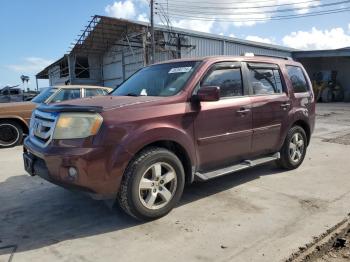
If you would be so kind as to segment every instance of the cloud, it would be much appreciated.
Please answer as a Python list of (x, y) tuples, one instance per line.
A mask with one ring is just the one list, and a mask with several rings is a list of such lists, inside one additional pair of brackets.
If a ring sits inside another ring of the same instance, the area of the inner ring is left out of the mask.
[[(180, 7), (174, 1), (169, 1), (169, 5), (158, 3), (159, 8), (160, 12), (166, 13), (168, 9), (172, 20), (178, 21), (182, 15), (187, 16), (193, 14), (191, 18), (204, 17), (204, 20), (215, 20), (215, 30), (219, 26), (218, 32), (222, 31), (227, 32), (226, 28), (230, 26), (241, 27), (250, 27), (260, 23), (264, 23), (272, 19), (272, 17), (282, 15), (305, 14), (311, 11), (311, 7), (318, 6), (321, 1), (281, 0), (259, 1), (242, 1), (234, 2), (234, 1), (223, 3), (212, 0), (199, 4), (197, 9), (195, 4), (192, 1), (182, 2)], [(276, 11), (287, 10), (291, 10), (293, 11), (276, 13)]]
[(131, 19), (135, 18), (136, 14), (135, 6), (134, 5), (133, 1), (129, 0), (125, 0), (127, 1), (121, 1), (119, 2), (117, 1), (110, 5), (107, 5), (105, 8), (105, 12), (110, 16), (118, 18)]
[(46, 59), (38, 57), (28, 57), (23, 59), (24, 60), (23, 63), (19, 64), (8, 65), (7, 68), (8, 68), (16, 72), (22, 73), (25, 74), (33, 74), (38, 72), (55, 61), (47, 59)]
[(295, 2), (293, 6), (295, 8), (301, 9), (296, 11), (297, 14), (305, 14), (309, 12), (310, 8), (310, 7), (314, 6), (318, 6), (320, 3), (320, 1), (314, 2), (301, 2), (293, 1)]
[(245, 38), (246, 40), (258, 42), (270, 44), (274, 44), (274, 41), (272, 39), (268, 38), (264, 38), (257, 36), (249, 35), (251, 36), (248, 36)]
[(212, 29), (214, 24), (214, 21), (204, 21), (194, 20), (180, 19), (182, 20), (172, 21), (171, 26), (172, 24), (172, 26), (186, 29), (204, 32), (208, 33), (211, 32)]
[(347, 34), (343, 28), (339, 27), (328, 30), (320, 30), (314, 27), (309, 31), (301, 31), (293, 32), (288, 35), (284, 36), (282, 40), (283, 44), (293, 48), (306, 50), (315, 49), (335, 49), (350, 46), (350, 34)]
[(149, 18), (147, 14), (145, 13), (141, 13), (143, 14), (139, 14), (137, 18), (138, 21), (145, 22), (149, 22)]

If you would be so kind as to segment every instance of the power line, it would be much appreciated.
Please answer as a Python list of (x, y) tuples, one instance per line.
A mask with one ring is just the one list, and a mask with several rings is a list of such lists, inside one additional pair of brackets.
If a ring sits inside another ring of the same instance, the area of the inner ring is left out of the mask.
[[(236, 12), (228, 13), (218, 12), (214, 10), (208, 11), (194, 10), (186, 7), (186, 9), (173, 9), (175, 8), (170, 9), (169, 15), (170, 14), (191, 14), (198, 15), (196, 14), (206, 15), (225, 16), (246, 15), (257, 14), (261, 14), (262, 12), (265, 14), (270, 14), (288, 12), (292, 12), (299, 11), (307, 9), (321, 8), (326, 7), (330, 7), (338, 5), (343, 5), (349, 3), (350, 3), (350, 1), (348, 0), (347, 1), (343, 1), (334, 3), (325, 4), (317, 6), (302, 7), (298, 8), (294, 8), (275, 10), (266, 10), (253, 12)], [(156, 7), (156, 11), (160, 9)], [(237, 8), (238, 10), (242, 10), (243, 9)], [(245, 9), (244, 7), (243, 10)]]
[[(215, 6), (206, 6), (201, 3), (198, 3), (198, 5), (192, 5), (196, 3), (191, 2), (191, 4), (186, 4), (186, 8), (207, 9), (226, 9), (224, 10), (231, 9), (254, 9), (272, 7), (294, 6), (296, 5), (303, 4), (307, 4), (318, 3), (321, 1), (319, 0), (307, 0), (309, 1), (304, 1), (292, 3), (280, 4), (261, 6), (250, 6), (238, 7), (237, 5), (238, 5), (242, 4), (241, 2), (231, 3), (224, 3), (230, 5), (225, 7), (219, 6), (216, 5), (219, 4), (224, 4), (222, 3), (210, 3), (214, 5)], [(183, 3), (182, 5), (173, 4), (173, 2), (168, 4), (169, 7), (173, 7), (178, 8), (184, 7)], [(250, 2), (248, 1), (243, 3), (244, 4), (259, 4), (259, 2)], [(155, 5), (163, 5), (168, 3), (160, 2), (155, 2)], [(274, 1), (276, 0), (270, 0), (266, 1), (262, 1), (265, 2), (269, 2)], [(233, 5), (235, 5), (237, 6), (235, 7), (229, 7)]]
[[(228, 2), (222, 1), (189, 1), (191, 2), (184, 0), (185, 1), (179, 0), (172, 0), (171, 3), (171, 4), (175, 3), (176, 4), (187, 4), (191, 3), (191, 4), (208, 5), (212, 5), (216, 6), (221, 5), (243, 4), (257, 4), (271, 2), (276, 2), (276, 0), (267, 0), (255, 1), (257, 0), (251, 1), (226, 1)], [(321, 0), (307, 0), (310, 2), (321, 2)], [(301, 1), (299, 2), (295, 2), (290, 4), (298, 4), (307, 1)], [(164, 3), (164, 0), (160, 0), (159, 2), (158, 0), (155, 2), (160, 3)], [(282, 5), (288, 5), (286, 4), (279, 4)]]
[(243, 18), (239, 19), (219, 18), (211, 18), (198, 16), (194, 16), (180, 15), (182, 14), (176, 15), (170, 15), (168, 16), (172, 18), (193, 20), (206, 21), (228, 22), (255, 22), (271, 20), (284, 20), (302, 18), (306, 17), (319, 16), (331, 14), (347, 12), (350, 11), (350, 7), (346, 8), (329, 10), (322, 11), (299, 15), (294, 15), (278, 16), (263, 18)]

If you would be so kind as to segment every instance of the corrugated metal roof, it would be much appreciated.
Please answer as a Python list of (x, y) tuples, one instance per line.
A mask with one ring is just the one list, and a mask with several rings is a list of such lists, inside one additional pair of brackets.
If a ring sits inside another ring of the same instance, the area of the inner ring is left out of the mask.
[(337, 49), (329, 50), (320, 50), (300, 51), (294, 51), (293, 53), (293, 57), (297, 59), (298, 58), (307, 58), (326, 57), (350, 57), (350, 47), (346, 47), (346, 48)]
[[(70, 52), (81, 50), (85, 48), (98, 50), (102, 52), (104, 50), (114, 42), (125, 37), (130, 31), (140, 32), (144, 29), (149, 28), (149, 23), (124, 19), (108, 17), (106, 16), (95, 15), (90, 22)], [(155, 25), (155, 31), (159, 31), (179, 34), (187, 36), (198, 37), (206, 39), (211, 39), (221, 41), (225, 41), (229, 43), (234, 43), (256, 47), (288, 52), (297, 51), (294, 49), (282, 46), (246, 40), (225, 36), (207, 33), (179, 28), (160, 25)], [(141, 44), (142, 39), (138, 38)]]

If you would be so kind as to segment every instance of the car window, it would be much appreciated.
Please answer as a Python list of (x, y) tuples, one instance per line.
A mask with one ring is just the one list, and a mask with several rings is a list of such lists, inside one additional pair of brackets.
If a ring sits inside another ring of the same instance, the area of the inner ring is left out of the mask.
[(81, 97), (80, 90), (81, 89), (61, 89), (57, 94), (51, 101), (51, 103), (59, 102), (67, 100), (76, 99)]
[(47, 99), (51, 97), (57, 90), (57, 88), (51, 88), (50, 87), (43, 89), (40, 93), (40, 94), (33, 98), (31, 101), (37, 103), (45, 103)]
[(253, 90), (252, 90), (254, 95), (274, 94), (278, 94), (283, 92), (282, 82), (281, 81), (281, 77), (278, 69), (266, 68), (255, 68), (249, 67), (249, 80), (251, 84)]
[(152, 65), (144, 68), (138, 71), (124, 82), (110, 94), (112, 95), (117, 96), (159, 96), (163, 97), (176, 95), (183, 89), (190, 78), (194, 73), (201, 62), (199, 61), (184, 61), (182, 62), (176, 62)]
[(286, 66), (288, 73), (289, 77), (291, 81), (294, 93), (297, 93), (308, 92), (309, 89), (308, 84), (302, 69), (300, 67), (294, 66)]
[(92, 88), (86, 88), (85, 91), (85, 95), (86, 97), (97, 96), (105, 95), (104, 91), (102, 89)]
[(201, 86), (216, 86), (220, 87), (220, 97), (225, 98), (223, 97), (243, 96), (243, 88), (241, 72), (241, 68), (222, 68), (218, 67), (220, 68), (215, 69), (208, 74), (201, 83)]

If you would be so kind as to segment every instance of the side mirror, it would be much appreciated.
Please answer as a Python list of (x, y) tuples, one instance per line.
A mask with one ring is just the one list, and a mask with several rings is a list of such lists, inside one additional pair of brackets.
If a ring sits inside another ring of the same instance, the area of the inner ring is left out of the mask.
[(198, 91), (196, 97), (198, 101), (218, 101), (220, 98), (220, 87), (216, 86), (203, 86), (205, 87), (201, 87)]

